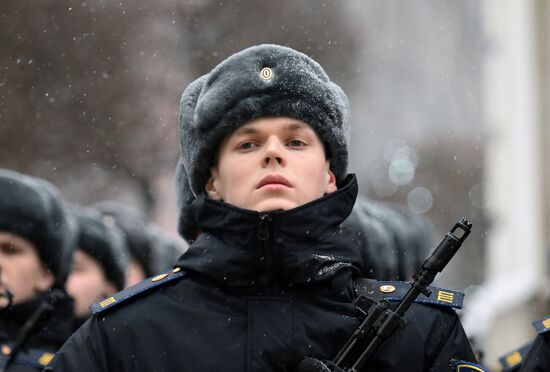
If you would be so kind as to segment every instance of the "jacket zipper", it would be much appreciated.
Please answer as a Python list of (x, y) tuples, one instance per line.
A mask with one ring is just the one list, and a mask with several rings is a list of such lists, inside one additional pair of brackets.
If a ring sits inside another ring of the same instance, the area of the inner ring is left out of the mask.
[(260, 213), (259, 218), (258, 238), (260, 242), (261, 248), (266, 260), (266, 265), (271, 281), (272, 295), (276, 295), (279, 294), (279, 283), (276, 269), (277, 263), (277, 259), (276, 252), (274, 252), (273, 235), (273, 223), (272, 225), (273, 217), (268, 213)]

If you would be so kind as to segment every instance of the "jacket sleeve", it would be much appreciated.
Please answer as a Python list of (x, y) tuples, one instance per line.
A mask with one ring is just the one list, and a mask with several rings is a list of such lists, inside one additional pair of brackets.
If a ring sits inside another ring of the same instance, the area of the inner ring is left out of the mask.
[(521, 372), (539, 372), (547, 371), (550, 366), (550, 334), (547, 333), (543, 334), (539, 334), (535, 340), (533, 344), (522, 363)]
[(77, 372), (100, 371), (109, 371), (108, 366), (104, 335), (99, 323), (99, 319), (95, 317), (91, 317), (68, 339), (45, 369), (44, 372), (79, 371)]
[(437, 322), (434, 323), (429, 335), (427, 349), (428, 354), (426, 360), (428, 364), (424, 370), (431, 371), (451, 371), (451, 366), (453, 361), (461, 361), (477, 363), (476, 358), (466, 334), (457, 315), (452, 309), (441, 313)]

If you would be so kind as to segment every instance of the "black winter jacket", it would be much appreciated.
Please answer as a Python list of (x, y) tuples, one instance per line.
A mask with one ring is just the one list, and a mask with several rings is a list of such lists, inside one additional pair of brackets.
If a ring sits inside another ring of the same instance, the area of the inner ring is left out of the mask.
[[(57, 351), (71, 335), (73, 330), (73, 301), (68, 297), (55, 304), (54, 311), (48, 319), (41, 323), (31, 335), (20, 352), (7, 370), (13, 372), (41, 371)], [(42, 301), (46, 301), (46, 295), (42, 295), (25, 302), (0, 311), (0, 370), (2, 369), (7, 357), (22, 328), (37, 309)]]
[[(357, 194), (357, 183), (351, 175), (337, 192), (292, 210), (263, 213), (248, 211), (201, 197), (193, 203), (193, 212), (204, 233), (175, 264), (185, 275), (133, 296), (131, 288), (105, 302), (106, 310), (99, 312), (69, 339), (46, 371), (221, 371), (227, 372), (278, 371), (297, 371), (300, 361), (306, 356), (330, 360), (360, 323), (360, 316), (352, 302), (354, 298), (353, 279), (369, 272), (369, 258), (362, 255), (354, 241), (339, 225), (349, 215)], [(463, 330), (454, 311), (427, 305), (414, 304), (408, 316), (409, 325), (385, 344), (365, 370), (372, 371), (449, 371), (450, 359), (475, 360)]]
[[(535, 323), (540, 323), (542, 328), (536, 329), (539, 333), (532, 344), (526, 356), (521, 362), (521, 367), (520, 372), (544, 372), (550, 370), (550, 328), (546, 328), (548, 324), (545, 324), (544, 320)], [(544, 319), (548, 321), (549, 318)]]

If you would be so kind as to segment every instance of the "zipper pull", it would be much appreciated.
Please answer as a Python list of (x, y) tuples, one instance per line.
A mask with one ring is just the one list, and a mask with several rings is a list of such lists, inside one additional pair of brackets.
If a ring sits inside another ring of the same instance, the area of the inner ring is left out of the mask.
[(269, 214), (265, 213), (261, 213), (259, 217), (260, 219), (258, 233), (258, 238), (263, 241), (267, 240), (270, 237), (268, 225), (271, 220), (271, 218)]

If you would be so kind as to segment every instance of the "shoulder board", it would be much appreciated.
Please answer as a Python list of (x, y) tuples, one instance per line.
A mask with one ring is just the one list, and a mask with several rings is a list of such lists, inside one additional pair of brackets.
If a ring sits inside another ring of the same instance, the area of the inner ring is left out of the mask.
[(90, 307), (92, 315), (96, 315), (106, 310), (116, 306), (135, 296), (149, 291), (152, 289), (163, 285), (185, 276), (185, 272), (178, 267), (166, 272), (147, 279), (123, 290), (97, 303), (95, 303)]
[[(21, 365), (33, 368), (35, 368), (40, 371), (52, 360), (55, 354), (50, 351), (40, 349), (32, 348), (26, 348), (25, 350), (21, 350), (16, 356), (14, 361), (12, 363), (17, 365)], [(5, 363), (6, 363), (11, 352), (11, 345), (7, 344), (0, 344), (0, 367), (5, 367)], [(0, 370), (4, 371), (4, 368), (0, 368)]]
[[(377, 300), (384, 300), (393, 302), (402, 300), (405, 295), (413, 284), (409, 282), (393, 281), (378, 281), (373, 279), (361, 278), (354, 282), (356, 293), (365, 295), (370, 298)], [(418, 303), (429, 304), (461, 309), (463, 304), (464, 294), (461, 292), (429, 286), (428, 289), (431, 293), (428, 297), (421, 293), (414, 302)]]
[(550, 316), (547, 316), (541, 320), (536, 321), (532, 323), (538, 334), (542, 334), (547, 333), (550, 329)]
[(530, 342), (517, 349), (511, 351), (507, 353), (498, 359), (499, 364), (502, 372), (518, 371), (525, 357), (532, 346), (532, 342)]
[(489, 372), (486, 368), (481, 365), (475, 363), (459, 360), (454, 359), (452, 360), (451, 361), (452, 371), (455, 372)]

